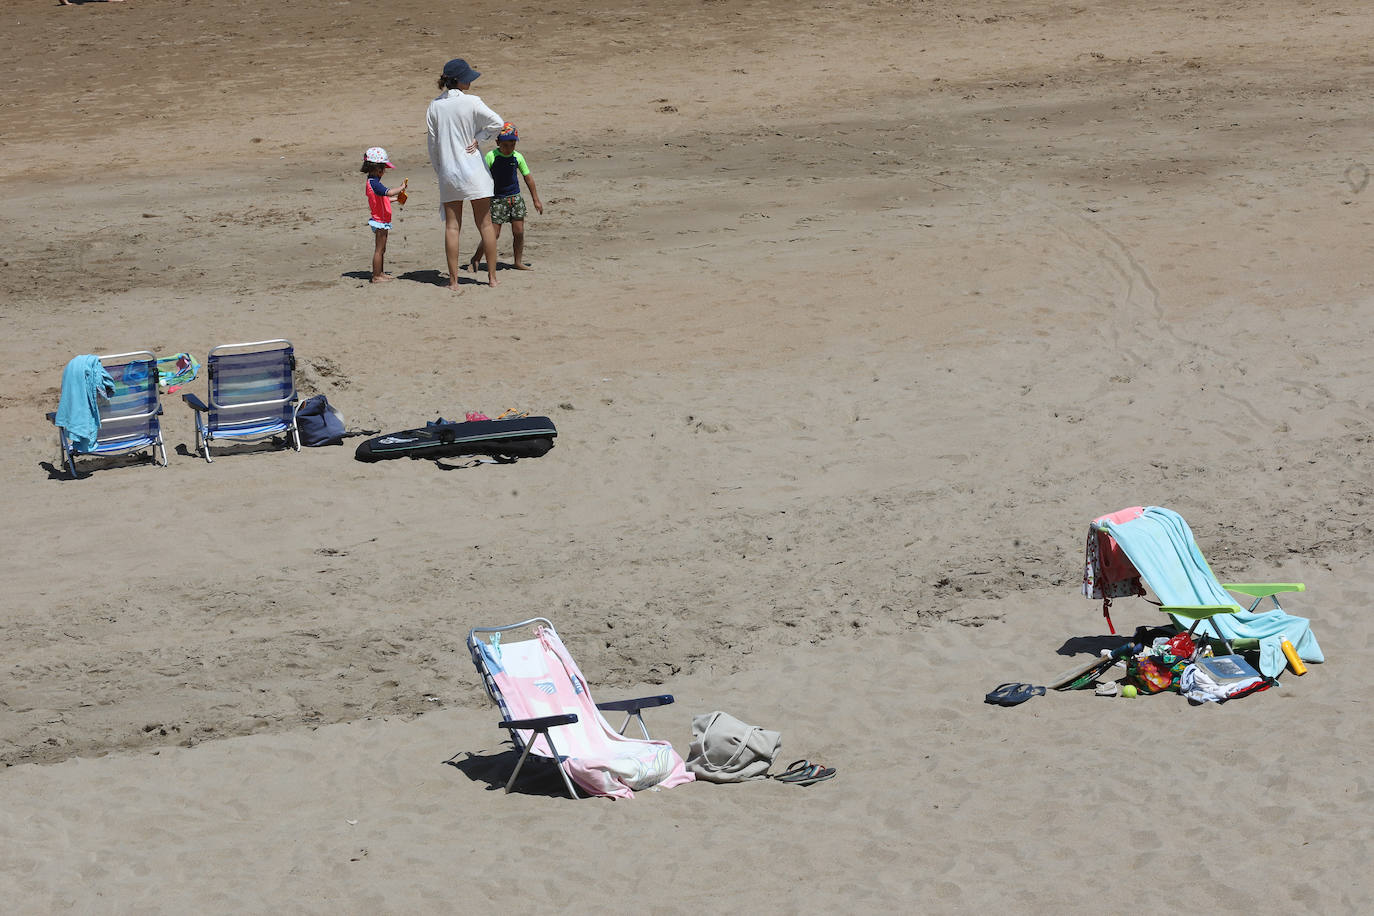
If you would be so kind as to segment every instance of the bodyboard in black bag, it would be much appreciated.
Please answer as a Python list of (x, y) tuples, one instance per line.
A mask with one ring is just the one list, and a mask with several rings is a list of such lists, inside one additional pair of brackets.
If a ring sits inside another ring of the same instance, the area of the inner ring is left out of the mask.
[(483, 455), (507, 459), (541, 457), (553, 447), (557, 432), (553, 422), (548, 417), (522, 417), (502, 420), (481, 420), (465, 422), (432, 421), (424, 427), (396, 432), (366, 440), (357, 447), (355, 454), (357, 460), (368, 462), (405, 457), (431, 459), (472, 455)]

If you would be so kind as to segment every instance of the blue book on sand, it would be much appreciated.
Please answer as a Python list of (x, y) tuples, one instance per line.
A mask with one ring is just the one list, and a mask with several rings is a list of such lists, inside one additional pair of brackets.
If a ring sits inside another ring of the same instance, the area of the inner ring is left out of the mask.
[(1220, 684), (1224, 684), (1259, 677), (1259, 672), (1253, 667), (1240, 655), (1230, 655), (1199, 659), (1198, 663), (1212, 680)]

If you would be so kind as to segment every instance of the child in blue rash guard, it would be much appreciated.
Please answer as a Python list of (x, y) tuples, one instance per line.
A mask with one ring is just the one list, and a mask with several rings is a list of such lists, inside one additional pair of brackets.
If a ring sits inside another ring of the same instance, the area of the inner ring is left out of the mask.
[[(514, 242), (514, 268), (522, 270), (532, 269), (523, 262), (525, 206), (520, 190), (519, 179), (523, 176), (535, 208), (539, 213), (543, 214), (543, 205), (524, 157), (515, 148), (518, 138), (518, 131), (513, 123), (505, 122), (497, 139), (497, 147), (486, 154), (485, 161), (493, 179), (494, 190), (491, 206), (492, 221), (498, 238), (503, 224), (510, 223)], [(469, 261), (469, 269), (475, 273), (479, 267), (482, 251), (480, 246)]]
[(400, 188), (388, 189), (380, 180), (386, 169), (394, 168), (386, 151), (380, 147), (373, 147), (365, 151), (361, 171), (369, 176), (364, 187), (369, 206), (369, 217), (368, 224), (374, 234), (374, 251), (372, 263), (371, 283), (388, 281), (395, 278), (384, 272), (384, 259), (392, 217), (391, 199), (399, 199), (403, 204), (408, 178)]

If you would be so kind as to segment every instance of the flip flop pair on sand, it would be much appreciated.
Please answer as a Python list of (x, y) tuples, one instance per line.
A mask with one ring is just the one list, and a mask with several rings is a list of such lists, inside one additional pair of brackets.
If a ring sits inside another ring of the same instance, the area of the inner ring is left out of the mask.
[(1003, 683), (985, 696), (985, 703), (1004, 706), (1013, 706), (1024, 702), (1034, 696), (1045, 695), (1046, 687), (1033, 685), (1026, 683)]
[(809, 785), (832, 778), (836, 773), (836, 769), (813, 763), (804, 759), (793, 762), (784, 772), (771, 777), (776, 781), (796, 785)]

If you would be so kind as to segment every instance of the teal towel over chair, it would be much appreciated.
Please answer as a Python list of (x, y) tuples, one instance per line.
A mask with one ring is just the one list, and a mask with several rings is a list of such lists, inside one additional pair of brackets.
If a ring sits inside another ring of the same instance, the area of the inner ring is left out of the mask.
[(114, 381), (97, 355), (81, 355), (70, 360), (64, 371), (58, 409), (53, 422), (64, 429), (68, 439), (78, 452), (90, 452), (95, 446), (100, 426), (98, 395), (111, 396), (115, 389)]
[[(1285, 635), (1293, 644), (1300, 658), (1308, 662), (1320, 663), (1325, 660), (1307, 619), (1276, 609), (1263, 613), (1246, 612), (1216, 579), (1196, 544), (1190, 528), (1180, 515), (1166, 508), (1146, 507), (1141, 517), (1119, 524), (1104, 521), (1102, 526), (1114, 539), (1164, 606), (1191, 605), (1224, 605), (1238, 608), (1237, 613), (1216, 615), (1198, 628), (1211, 624), (1217, 633), (1227, 639), (1258, 639), (1260, 647), (1260, 672), (1272, 678), (1280, 673), (1287, 664), (1279, 643)], [(1192, 626), (1192, 619), (1178, 616), (1181, 625)]]

